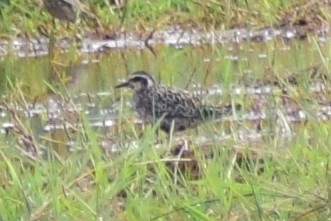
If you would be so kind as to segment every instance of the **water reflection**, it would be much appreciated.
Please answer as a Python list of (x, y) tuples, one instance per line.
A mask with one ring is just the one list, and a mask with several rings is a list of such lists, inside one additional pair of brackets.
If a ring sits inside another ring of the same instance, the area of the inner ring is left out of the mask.
[[(104, 39), (106, 40), (90, 39), (80, 39), (77, 43), (75, 39), (59, 39), (56, 44), (55, 47), (63, 52), (67, 52), (73, 45), (77, 45), (80, 52), (85, 53), (93, 53), (108, 52), (114, 49), (125, 49), (129, 48), (140, 49), (144, 49), (154, 47), (161, 44), (179, 49), (188, 45), (193, 46), (197, 46), (209, 44), (213, 45), (217, 44), (232, 43), (241, 43), (245, 41), (260, 42), (265, 42), (277, 38), (282, 38), (288, 40), (295, 38), (297, 34), (299, 37), (301, 33), (297, 33), (295, 29), (269, 28), (258, 30), (247, 28), (206, 32), (204, 32), (198, 29), (186, 30), (182, 29), (180, 26), (174, 25), (163, 30), (147, 33), (144, 38), (141, 35), (132, 33), (117, 33), (116, 38)], [(14, 52), (17, 57), (39, 57), (48, 55), (49, 43), (48, 38), (42, 38), (36, 39), (16, 39), (12, 42), (4, 40), (0, 40), (0, 56), (4, 56), (10, 53)], [(316, 31), (320, 36), (319, 38), (321, 42), (325, 41), (325, 30)]]
[[(232, 44), (217, 48), (202, 46), (197, 48), (183, 47), (179, 50), (167, 47), (155, 48), (156, 55), (147, 50), (138, 50), (115, 51), (109, 54), (96, 54), (89, 56), (82, 55), (58, 54), (51, 58), (33, 59), (26, 58), (17, 61), (13, 68), (17, 82), (12, 90), (21, 92), (23, 85), (30, 89), (21, 94), (4, 91), (3, 101), (0, 107), (0, 121), (3, 135), (9, 132), (16, 133), (22, 145), (31, 148), (26, 152), (32, 152), (39, 148), (32, 145), (34, 140), (41, 140), (44, 151), (49, 146), (55, 147), (59, 152), (66, 153), (82, 148), (84, 144), (76, 137), (83, 136), (86, 123), (83, 119), (87, 118), (87, 123), (98, 135), (99, 145), (111, 152), (119, 151), (124, 147), (136, 147), (140, 144), (136, 144), (144, 123), (130, 109), (129, 92), (115, 92), (113, 86), (128, 74), (137, 69), (145, 69), (155, 74), (163, 84), (187, 89), (204, 100), (216, 104), (234, 102), (244, 103), (244, 110), (221, 120), (205, 123), (191, 141), (199, 145), (233, 139), (239, 142), (255, 142), (271, 135), (285, 138), (293, 136), (297, 127), (310, 120), (328, 122), (331, 118), (330, 84), (326, 66), (307, 59), (317, 57), (320, 53), (319, 48), (312, 49), (312, 45), (306, 42), (299, 42), (298, 45), (276, 41), (267, 43)], [(307, 60), (297, 64), (303, 54)], [(28, 124), (31, 131), (25, 128), (24, 124)], [(188, 134), (196, 133), (192, 130)]]

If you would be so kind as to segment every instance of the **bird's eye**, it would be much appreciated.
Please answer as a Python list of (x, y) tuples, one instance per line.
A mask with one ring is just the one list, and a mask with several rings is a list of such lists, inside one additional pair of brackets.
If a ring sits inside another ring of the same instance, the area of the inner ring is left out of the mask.
[(137, 82), (138, 80), (136, 77), (129, 80), (132, 82)]
[(136, 77), (132, 79), (132, 82), (136, 83), (140, 83), (145, 86), (149, 85), (148, 84), (148, 80), (143, 78), (137, 77)]

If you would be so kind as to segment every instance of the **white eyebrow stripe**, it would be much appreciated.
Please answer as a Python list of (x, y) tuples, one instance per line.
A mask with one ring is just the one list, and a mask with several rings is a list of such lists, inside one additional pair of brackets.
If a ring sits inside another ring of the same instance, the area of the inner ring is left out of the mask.
[(151, 76), (140, 74), (136, 74), (132, 75), (129, 79), (129, 81), (135, 78), (139, 78), (146, 79), (147, 81), (147, 87), (150, 87), (154, 85), (154, 80)]
[(136, 75), (132, 75), (129, 79), (132, 79), (138, 77), (146, 79), (149, 78), (148, 76), (140, 74), (134, 74)]

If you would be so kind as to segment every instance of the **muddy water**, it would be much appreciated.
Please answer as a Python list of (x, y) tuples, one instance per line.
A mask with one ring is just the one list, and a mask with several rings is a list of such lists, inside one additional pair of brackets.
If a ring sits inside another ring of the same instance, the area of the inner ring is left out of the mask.
[(36, 58), (17, 58), (7, 54), (0, 63), (0, 70), (9, 77), (2, 79), (0, 90), (3, 97), (0, 122), (3, 135), (1, 139), (15, 141), (29, 153), (40, 152), (40, 147), (36, 148), (33, 141), (38, 140), (43, 148), (51, 145), (63, 154), (83, 146), (77, 138), (78, 134), (82, 134), (85, 116), (91, 127), (97, 131), (100, 139), (100, 145), (112, 151), (117, 151), (123, 144), (123, 140), (138, 136), (133, 127), (140, 131), (141, 121), (130, 109), (129, 101), (131, 93), (127, 91), (115, 91), (113, 86), (130, 73), (140, 68), (149, 71), (164, 84), (189, 90), (211, 103), (217, 104), (230, 102), (243, 104), (243, 111), (227, 117), (220, 121), (205, 124), (200, 127), (195, 142), (204, 143), (213, 140), (235, 139), (244, 142), (256, 141), (266, 136), (275, 135), (288, 138), (294, 135), (296, 128), (310, 120), (328, 122), (331, 117), (330, 75), (328, 71), (329, 39), (319, 39), (308, 41), (297, 41), (271, 40), (263, 42), (249, 42), (214, 44), (200, 44), (193, 46), (181, 46), (169, 44), (166, 46), (156, 45), (151, 49), (132, 49), (114, 48), (106, 53), (84, 54), (71, 49), (66, 54), (56, 49), (51, 57), (47, 56)]

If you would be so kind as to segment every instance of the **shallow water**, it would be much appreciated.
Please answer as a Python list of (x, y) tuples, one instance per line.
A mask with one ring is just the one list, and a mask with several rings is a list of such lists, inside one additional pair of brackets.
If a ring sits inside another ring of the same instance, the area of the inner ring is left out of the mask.
[[(293, 28), (268, 28), (257, 30), (247, 28), (226, 30), (213, 30), (208, 32), (202, 31), (198, 29), (184, 30), (180, 26), (174, 25), (163, 30), (157, 31), (152, 30), (144, 34), (126, 33), (117, 33), (116, 36), (111, 36), (107, 39), (97, 39), (81, 38), (81, 36), (73, 34), (73, 38), (67, 38), (57, 39), (55, 46), (59, 51), (66, 52), (70, 50), (74, 44), (80, 53), (103, 53), (118, 49), (151, 49), (158, 46), (167, 46), (179, 49), (186, 46), (216, 45), (221, 44), (238, 43), (242, 43), (246, 41), (255, 42), (266, 42), (277, 38), (286, 41), (293, 39), (300, 36), (297, 30)], [(18, 57), (41, 57), (49, 54), (49, 39), (44, 37), (37, 39), (29, 39), (19, 38), (12, 41), (4, 40), (0, 40), (0, 56), (4, 56), (13, 53)], [(325, 27), (325, 29), (318, 30), (314, 33), (318, 36), (317, 41), (325, 43), (329, 27)]]
[[(151, 40), (152, 50), (142, 47), (127, 49), (120, 47), (112, 47), (108, 42), (101, 47), (108, 47), (108, 52), (87, 54), (78, 52), (74, 49), (65, 53), (55, 51), (51, 60), (49, 56), (36, 58), (18, 58), (8, 55), (2, 58), (0, 69), (8, 76), (0, 88), (3, 98), (0, 121), (3, 134), (16, 130), (16, 135), (23, 136), (25, 133), (17, 119), (24, 119), (30, 126), (34, 137), (45, 140), (45, 146), (56, 143), (69, 148), (79, 146), (75, 137), (84, 124), (81, 118), (82, 114), (86, 116), (91, 125), (102, 137), (100, 145), (113, 151), (117, 151), (123, 145), (121, 133), (133, 134), (130, 124), (137, 125), (142, 124), (141, 120), (131, 112), (129, 101), (131, 93), (126, 90), (116, 91), (113, 86), (134, 70), (143, 69), (149, 71), (164, 84), (186, 89), (214, 104), (237, 102), (242, 103), (244, 107), (242, 112), (226, 117), (220, 122), (203, 124), (195, 141), (199, 144), (217, 140), (232, 139), (242, 142), (256, 141), (275, 133), (284, 138), (293, 136), (297, 127), (308, 121), (329, 122), (331, 117), (330, 75), (328, 71), (330, 40), (318, 38), (307, 41), (275, 39), (262, 38), (263, 42), (240, 41), (236, 42), (225, 41), (220, 44), (209, 44), (216, 38), (205, 34), (202, 38), (209, 39), (206, 45), (204, 40), (198, 39), (199, 43), (186, 42), (170, 40), (178, 38), (177, 33), (169, 31), (166, 44), (162, 45)], [(127, 119), (126, 128), (119, 129), (119, 119)], [(189, 38), (183, 34), (183, 39)], [(40, 55), (47, 54), (41, 51)]]

